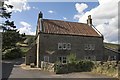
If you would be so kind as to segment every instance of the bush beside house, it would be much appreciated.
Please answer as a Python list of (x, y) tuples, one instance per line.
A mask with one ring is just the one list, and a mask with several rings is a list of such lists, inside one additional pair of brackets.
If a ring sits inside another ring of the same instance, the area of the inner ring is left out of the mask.
[(72, 63), (62, 64), (58, 63), (58, 65), (56, 62), (55, 66), (55, 70), (56, 74), (60, 74), (74, 72), (87, 72), (92, 70), (94, 65), (94, 63), (90, 61), (77, 61)]
[(69, 63), (63, 64), (59, 62), (56, 62), (55, 65), (55, 72), (58, 74), (68, 73), (73, 72), (87, 72), (92, 70), (94, 65), (95, 64), (91, 61), (85, 60), (78, 60), (76, 59), (76, 55), (74, 54), (69, 54), (71, 55), (67, 56), (67, 62)]
[(61, 62), (56, 62), (55, 65), (55, 70), (56, 74), (61, 74), (73, 72), (91, 72), (99, 74), (103, 74), (108, 76), (112, 76), (113, 77), (118, 78), (119, 74), (117, 73), (119, 73), (119, 69), (117, 68), (119, 68), (119, 64), (120, 62), (116, 61), (110, 61), (104, 62), (100, 61), (96, 61), (82, 60), (78, 61), (80, 60), (76, 60), (75, 56), (76, 57), (74, 54), (70, 54), (68, 59), (68, 63), (64, 64), (60, 63)]

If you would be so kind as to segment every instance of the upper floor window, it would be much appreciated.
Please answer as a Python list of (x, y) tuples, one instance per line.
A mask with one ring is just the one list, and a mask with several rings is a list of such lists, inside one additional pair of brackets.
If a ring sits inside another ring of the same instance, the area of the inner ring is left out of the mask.
[(63, 47), (61, 43), (58, 43), (58, 50), (62, 50)]
[(69, 42), (67, 45), (67, 49), (70, 50), (71, 50), (71, 44)]
[(84, 50), (94, 50), (95, 48), (95, 44), (85, 44), (84, 46)]
[(63, 50), (66, 50), (67, 48), (67, 44), (66, 43), (62, 43), (63, 47)]
[(71, 44), (69, 43), (58, 43), (58, 50), (71, 50)]

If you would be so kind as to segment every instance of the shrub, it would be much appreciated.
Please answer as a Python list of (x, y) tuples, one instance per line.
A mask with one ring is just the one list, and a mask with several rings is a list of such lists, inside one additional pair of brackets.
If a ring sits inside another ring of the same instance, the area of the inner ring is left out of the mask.
[(68, 63), (67, 64), (63, 64), (59, 62), (56, 62), (55, 65), (55, 72), (60, 74), (64, 73), (75, 72), (80, 72), (87, 71), (91, 71), (94, 66), (94, 63), (93, 62), (84, 60), (85, 61), (80, 60), (79, 62), (76, 58), (76, 55), (72, 53), (68, 56), (67, 57), (67, 61)]
[[(93, 72), (95, 73), (99, 73), (104, 74), (109, 76), (116, 77), (118, 76), (118, 66), (116, 65), (119, 65), (115, 63), (117, 62), (113, 62), (112, 61), (108, 62), (103, 62), (102, 65), (98, 65), (98, 63), (93, 64), (96, 66), (93, 68)], [(100, 61), (99, 63), (101, 63)]]
[(55, 70), (56, 74), (63, 74), (68, 73), (69, 69), (68, 71), (68, 67), (67, 64), (55, 64)]
[(65, 64), (59, 63), (54, 65), (56, 65), (55, 68), (55, 72), (58, 74), (60, 74), (72, 72), (82, 72), (91, 71), (94, 65), (94, 63), (90, 61), (78, 61), (74, 62)]
[(94, 65), (94, 63), (90, 61), (83, 61), (82, 69), (83, 68), (82, 70), (85, 71), (91, 71)]
[(73, 63), (77, 61), (76, 56), (76, 55), (72, 53), (71, 52), (69, 56), (67, 56), (67, 60), (69, 63)]
[(76, 62), (74, 62), (66, 64), (68, 65), (68, 68), (69, 72), (73, 72), (77, 71), (76, 68)]
[(20, 49), (18, 48), (12, 48), (14, 49), (10, 49), (6, 50), (4, 54), (3, 55), (3, 59), (10, 59), (21, 58), (22, 57), (22, 53)]

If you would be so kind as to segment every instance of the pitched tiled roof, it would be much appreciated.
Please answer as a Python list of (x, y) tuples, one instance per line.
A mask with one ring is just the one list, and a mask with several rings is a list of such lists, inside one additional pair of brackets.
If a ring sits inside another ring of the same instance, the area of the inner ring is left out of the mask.
[[(43, 31), (41, 32), (47, 33), (62, 34), (77, 35), (92, 36), (99, 36), (100, 38), (100, 35), (90, 26), (86, 24), (82, 23), (72, 22), (64, 21), (56, 20), (42, 19), (42, 23)], [(41, 23), (37, 24), (40, 25), (40, 24)]]

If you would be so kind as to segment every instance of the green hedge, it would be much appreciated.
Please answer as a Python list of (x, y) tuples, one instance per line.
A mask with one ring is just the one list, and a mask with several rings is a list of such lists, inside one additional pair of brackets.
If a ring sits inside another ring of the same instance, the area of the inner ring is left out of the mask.
[(60, 74), (69, 73), (68, 66), (69, 65), (63, 64), (56, 64), (55, 66), (55, 70), (56, 74)]
[(73, 72), (86, 72), (91, 71), (94, 65), (94, 63), (90, 61), (78, 61), (74, 62), (65, 64), (57, 63), (55, 65), (55, 72), (58, 74), (68, 73)]

